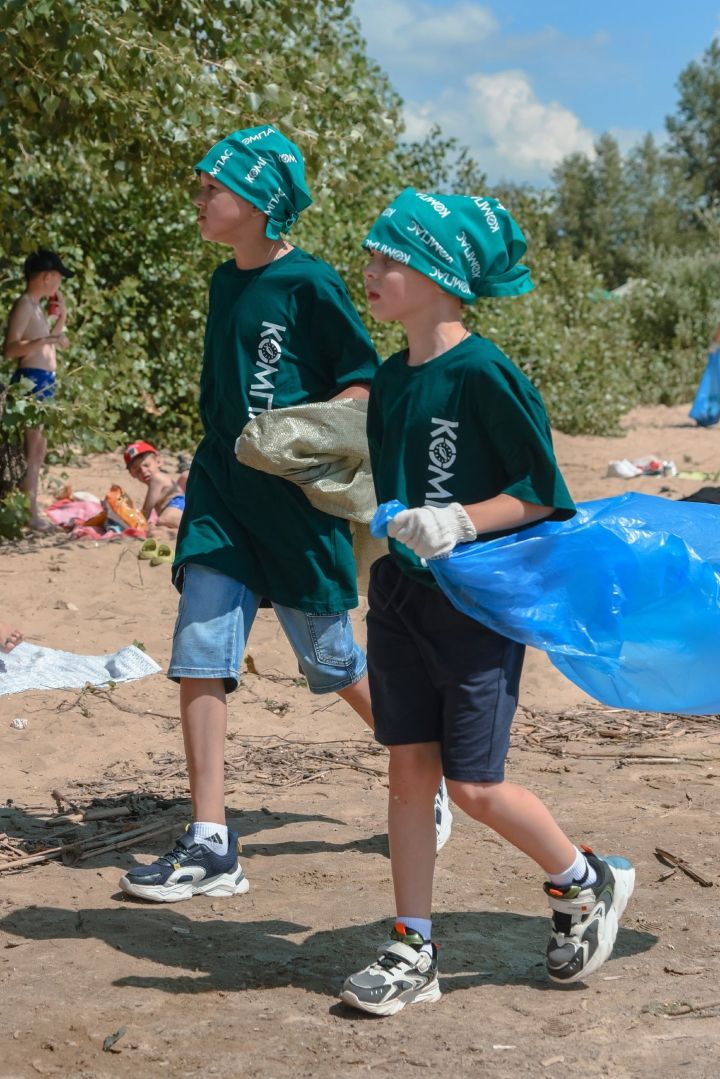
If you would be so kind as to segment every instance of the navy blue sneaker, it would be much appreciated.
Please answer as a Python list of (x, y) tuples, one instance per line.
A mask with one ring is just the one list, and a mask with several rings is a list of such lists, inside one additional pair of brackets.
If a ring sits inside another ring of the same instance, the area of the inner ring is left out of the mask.
[(174, 902), (188, 899), (200, 894), (216, 897), (226, 897), (247, 892), (250, 886), (237, 858), (237, 834), (229, 830), (228, 837), (228, 853), (222, 856), (216, 854), (206, 845), (193, 839), (189, 830), (178, 839), (170, 852), (149, 865), (132, 867), (120, 881), (122, 891), (137, 897), (157, 902)]

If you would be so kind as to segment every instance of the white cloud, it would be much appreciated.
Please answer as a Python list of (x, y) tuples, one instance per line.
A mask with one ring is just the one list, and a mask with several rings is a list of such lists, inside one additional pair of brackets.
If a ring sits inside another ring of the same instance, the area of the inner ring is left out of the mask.
[(544, 103), (537, 99), (526, 73), (516, 70), (489, 74), (476, 73), (466, 78), (466, 139), (472, 145), (475, 141), (476, 130), (490, 139), (497, 154), (511, 166), (520, 167), (521, 171), (531, 170), (548, 171), (567, 154), (578, 152), (593, 154), (593, 133), (584, 128), (574, 112), (557, 102)]
[(393, 71), (401, 68), (434, 73), (452, 68), (458, 63), (459, 55), (475, 51), (499, 31), (499, 22), (488, 7), (462, 0), (445, 4), (439, 9), (424, 0), (355, 0), (355, 14), (360, 18), (363, 33), (367, 41), (369, 54), (380, 61), (392, 77)]
[(460, 0), (446, 0), (441, 4), (427, 0), (355, 0), (355, 10), (368, 43), (368, 53), (379, 61), (405, 100), (406, 138), (421, 139), (434, 124), (472, 150), (492, 182), (501, 179), (542, 183), (564, 155), (577, 151), (592, 154), (594, 135), (568, 106), (557, 100), (544, 100), (537, 93), (524, 61), (542, 57), (546, 65), (553, 54), (566, 58), (577, 54), (580, 43), (593, 54), (608, 42), (604, 33), (575, 43), (551, 25), (530, 34), (508, 33), (489, 6)]
[(462, 145), (468, 146), (492, 183), (500, 179), (518, 182), (543, 182), (557, 163), (567, 154), (581, 152), (592, 156), (594, 152), (594, 133), (584, 126), (573, 112), (558, 102), (544, 102), (538, 99), (527, 74), (519, 69), (489, 74), (476, 73), (468, 76), (459, 90), (448, 89), (431, 101), (412, 101), (405, 104), (406, 139), (421, 140), (434, 124), (438, 124), (444, 135), (456, 137)]

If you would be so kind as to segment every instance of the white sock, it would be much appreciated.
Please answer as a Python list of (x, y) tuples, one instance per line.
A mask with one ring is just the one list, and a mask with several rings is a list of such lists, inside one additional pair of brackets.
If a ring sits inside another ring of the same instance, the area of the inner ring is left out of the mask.
[(589, 886), (596, 882), (597, 874), (588, 862), (585, 855), (576, 847), (576, 855), (574, 861), (565, 871), (553, 874), (548, 874), (551, 883), (561, 887), (565, 887), (573, 883), (581, 883), (585, 886)]
[(416, 932), (420, 934), (425, 942), (424, 946), (419, 950), (431, 952), (430, 944), (432, 932), (432, 923), (431, 919), (408, 917), (398, 915), (396, 921), (401, 923), (408, 929)]
[(193, 822), (190, 829), (192, 839), (197, 842), (201, 842), (216, 854), (220, 856), (227, 854), (228, 850), (228, 829), (226, 825), (207, 822)]

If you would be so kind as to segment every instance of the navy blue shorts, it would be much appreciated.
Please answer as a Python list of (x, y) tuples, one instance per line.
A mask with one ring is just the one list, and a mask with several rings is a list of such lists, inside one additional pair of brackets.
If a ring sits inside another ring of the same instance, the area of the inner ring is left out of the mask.
[(429, 742), (440, 742), (444, 776), (451, 780), (471, 782), (502, 782), (511, 726), (517, 703), (525, 646), (501, 636), (457, 610), (439, 590), (410, 580), (388, 556), (373, 563), (368, 596), (367, 657), (376, 739), (387, 746)]

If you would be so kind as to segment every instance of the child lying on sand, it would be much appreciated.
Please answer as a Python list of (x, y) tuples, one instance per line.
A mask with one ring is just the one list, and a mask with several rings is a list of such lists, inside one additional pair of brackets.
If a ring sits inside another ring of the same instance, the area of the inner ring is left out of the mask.
[(182, 514), (185, 507), (185, 495), (177, 481), (161, 471), (161, 463), (157, 450), (147, 442), (137, 441), (130, 444), (124, 452), (124, 459), (131, 477), (147, 485), (148, 491), (142, 509), (143, 514), (147, 519), (154, 509), (158, 520), (148, 526), (148, 536), (176, 537)]

